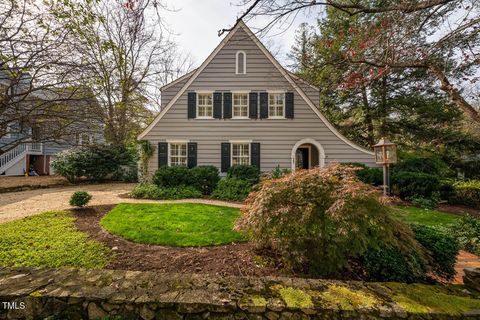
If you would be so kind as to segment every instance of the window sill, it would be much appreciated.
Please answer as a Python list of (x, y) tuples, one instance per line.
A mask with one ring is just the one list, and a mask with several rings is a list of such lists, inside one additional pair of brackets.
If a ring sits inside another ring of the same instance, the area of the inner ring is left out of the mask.
[(247, 117), (233, 117), (230, 119), (235, 120), (248, 120), (251, 118)]
[(288, 118), (285, 117), (269, 117), (264, 119), (279, 120), (284, 120)]
[(193, 119), (205, 120), (209, 120), (216, 119), (212, 117), (214, 116), (210, 117), (197, 117)]

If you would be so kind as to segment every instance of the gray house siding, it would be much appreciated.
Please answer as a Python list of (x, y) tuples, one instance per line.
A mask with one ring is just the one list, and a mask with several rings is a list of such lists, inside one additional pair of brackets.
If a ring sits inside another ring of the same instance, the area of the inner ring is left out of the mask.
[(293, 78), (294, 81), (304, 92), (313, 103), (315, 106), (319, 106), (320, 100), (320, 95), (319, 91), (311, 86), (300, 80)]
[(162, 90), (161, 95), (161, 101), (162, 107), (166, 106), (181, 88), (183, 87), (190, 77), (185, 77), (185, 78), (173, 84), (166, 89)]
[(17, 138), (4, 137), (0, 137), (0, 147), (5, 146), (5, 145), (13, 143), (16, 139)]
[[(155, 145), (168, 140), (187, 140), (198, 143), (197, 160), (199, 165), (214, 165), (220, 168), (221, 160), (221, 143), (231, 140), (250, 140), (261, 144), (261, 171), (270, 171), (278, 165), (284, 168), (291, 168), (291, 152), (295, 144), (302, 139), (311, 138), (321, 144), (325, 152), (325, 163), (334, 161), (343, 162), (360, 162), (373, 165), (373, 156), (357, 149), (344, 142), (329, 129), (272, 63), (249, 37), (243, 29), (239, 28), (228, 43), (223, 47), (159, 121), (143, 138)], [(274, 90), (282, 90), (294, 92), (294, 119), (248, 119), (244, 120), (234, 119), (187, 119), (187, 92), (192, 91), (206, 91), (236, 91), (240, 90), (256, 92)], [(235, 54), (239, 49), (247, 53), (247, 74), (235, 75)], [(313, 103), (318, 104), (318, 91), (296, 79), (296, 84), (306, 91)], [(164, 108), (181, 87), (179, 83), (169, 88), (169, 92), (162, 103)], [(158, 166), (157, 153), (150, 160), (150, 170), (154, 171)]]

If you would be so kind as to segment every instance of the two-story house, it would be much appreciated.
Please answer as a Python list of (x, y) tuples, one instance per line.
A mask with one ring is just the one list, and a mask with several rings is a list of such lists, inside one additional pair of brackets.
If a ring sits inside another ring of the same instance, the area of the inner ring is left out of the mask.
[[(0, 91), (7, 94), (0, 94), (0, 99), (4, 99), (10, 90), (17, 91), (9, 95), (9, 99), (19, 99), (9, 104), (5, 103), (3, 112), (0, 116), (0, 120), (4, 119), (7, 124), (0, 132), (0, 175), (9, 176), (23, 175), (31, 171), (39, 175), (54, 174), (51, 163), (57, 153), (76, 145), (80, 145), (92, 143), (100, 143), (104, 141), (103, 132), (103, 127), (100, 122), (89, 119), (81, 119), (81, 113), (83, 109), (87, 110), (97, 102), (92, 93), (87, 93), (69, 88), (45, 89), (32, 90), (31, 78), (26, 74), (22, 76), (19, 82), (14, 79), (4, 70), (0, 70)], [(57, 118), (46, 118), (44, 113), (45, 107), (36, 107), (31, 105), (36, 103), (55, 109), (47, 114), (58, 114)], [(78, 121), (74, 121), (72, 115), (79, 113)]]
[(283, 68), (279, 63), (243, 22), (239, 21), (199, 68), (168, 84), (162, 88), (162, 110), (140, 136), (139, 140), (147, 140), (157, 146), (155, 156), (151, 159), (149, 167), (152, 172), (160, 166), (180, 166), (215, 165), (225, 173), (230, 166), (240, 164), (257, 165), (261, 171), (269, 171), (278, 166), (291, 169), (321, 166), (329, 162), (359, 162), (374, 166), (373, 153), (353, 143), (343, 136), (319, 111), (319, 89), (305, 82)]

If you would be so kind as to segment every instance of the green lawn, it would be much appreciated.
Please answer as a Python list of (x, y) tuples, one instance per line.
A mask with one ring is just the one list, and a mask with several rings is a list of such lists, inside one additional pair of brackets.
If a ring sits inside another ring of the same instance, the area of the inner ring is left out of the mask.
[(434, 210), (425, 209), (414, 207), (396, 206), (394, 210), (394, 215), (399, 219), (405, 222), (410, 223), (415, 223), (430, 226), (441, 226), (446, 227), (452, 224), (456, 221), (462, 217), (458, 215), (441, 212)]
[(129, 240), (141, 243), (177, 246), (203, 246), (225, 244), (245, 240), (242, 235), (232, 230), (235, 219), (239, 216), (239, 209), (212, 205), (186, 203), (182, 204), (124, 204), (118, 205), (101, 220), (101, 225), (110, 232)]
[(101, 243), (88, 239), (86, 234), (77, 230), (74, 225), (75, 219), (71, 213), (63, 212), (49, 212), (6, 223), (0, 225), (0, 265), (14, 267), (26, 266), (31, 267), (68, 267), (101, 268), (107, 266), (110, 256), (110, 250)]

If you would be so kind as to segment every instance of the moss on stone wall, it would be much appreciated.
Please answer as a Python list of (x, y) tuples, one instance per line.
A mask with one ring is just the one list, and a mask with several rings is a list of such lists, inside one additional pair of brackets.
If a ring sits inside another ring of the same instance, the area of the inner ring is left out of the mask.
[(326, 307), (337, 307), (341, 309), (347, 310), (351, 310), (361, 308), (371, 308), (381, 303), (380, 301), (371, 294), (365, 291), (361, 290), (357, 290), (343, 286), (335, 284), (330, 284), (325, 291), (319, 293), (318, 297)]
[(0, 301), (25, 302), (28, 308), (20, 310), (8, 310), (0, 308), (0, 320), (6, 319), (43, 318), (54, 315), (58, 318), (70, 319), (73, 314), (79, 319), (110, 317), (121, 315), (127, 318), (160, 319), (220, 318), (257, 319), (360, 319), (478, 319), (480, 315), (480, 293), (473, 291), (469, 292), (462, 286), (438, 286), (415, 284), (348, 282), (290, 278), (217, 277), (204, 275), (187, 275), (111, 270), (8, 268), (0, 268)]
[(300, 289), (296, 289), (291, 287), (276, 286), (274, 290), (278, 291), (279, 295), (283, 300), (288, 308), (301, 309), (310, 308), (315, 307), (312, 301), (312, 297), (306, 292)]
[(442, 313), (455, 315), (459, 315), (471, 310), (480, 309), (480, 299), (475, 299), (463, 292), (463, 286), (436, 286), (417, 284), (410, 284), (410, 285), (395, 283), (389, 283), (384, 285), (391, 290), (392, 298), (394, 301), (408, 312), (415, 313)]

